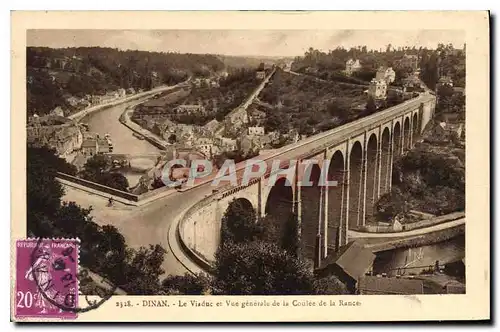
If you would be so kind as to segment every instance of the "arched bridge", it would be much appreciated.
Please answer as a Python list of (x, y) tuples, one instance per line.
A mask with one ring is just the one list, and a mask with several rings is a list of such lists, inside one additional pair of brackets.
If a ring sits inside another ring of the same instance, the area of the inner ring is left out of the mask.
[[(349, 230), (362, 226), (373, 214), (373, 206), (380, 196), (391, 190), (393, 161), (412, 147), (433, 115), (436, 101), (435, 96), (429, 93), (424, 93), (417, 97), (385, 110), (281, 148), (268, 155), (259, 157), (269, 165), (279, 160), (281, 168), (273, 172), (268, 168), (267, 172), (244, 185), (226, 185), (216, 194), (210, 196), (197, 203), (186, 212), (179, 224), (179, 236), (184, 246), (207, 261), (213, 260), (220, 238), (221, 218), (231, 202), (236, 199), (241, 200), (249, 208), (253, 208), (260, 217), (269, 216), (283, 228), (292, 213), (297, 218), (300, 241), (304, 255), (318, 264), (330, 254), (349, 241)], [(322, 176), (338, 183), (334, 186), (321, 185)], [(309, 166), (310, 175), (303, 169), (306, 160), (316, 161)], [(242, 178), (244, 169), (240, 167), (236, 171), (238, 179)], [(275, 175), (278, 179), (273, 186), (266, 185)], [(312, 186), (300, 185), (309, 179)]]

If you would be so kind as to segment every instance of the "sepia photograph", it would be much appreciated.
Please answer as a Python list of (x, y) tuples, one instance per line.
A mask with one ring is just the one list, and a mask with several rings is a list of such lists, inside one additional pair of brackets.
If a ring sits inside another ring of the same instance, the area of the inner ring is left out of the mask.
[[(470, 295), (466, 251), (466, 168), (478, 166), (480, 159), (466, 160), (466, 146), (469, 62), (466, 29), (448, 28), (381, 29), (365, 28), (281, 28), (278, 23), (274, 28), (253, 29), (225, 28), (159, 29), (31, 28), (25, 30), (24, 58), (24, 128), (12, 128), (26, 134), (16, 144), (26, 157), (16, 177), (25, 176), (23, 217), (25, 221), (13, 241), (15, 271), (13, 317), (77, 319), (110, 303), (115, 309), (164, 307), (219, 307), (216, 295), (224, 295), (221, 306), (274, 307), (277, 295), (329, 296), (324, 298), (292, 297), (278, 300), (284, 307), (359, 307), (366, 295)], [(232, 296), (265, 296), (251, 299), (232, 304)], [(489, 224), (489, 220), (473, 220), (468, 222)]]

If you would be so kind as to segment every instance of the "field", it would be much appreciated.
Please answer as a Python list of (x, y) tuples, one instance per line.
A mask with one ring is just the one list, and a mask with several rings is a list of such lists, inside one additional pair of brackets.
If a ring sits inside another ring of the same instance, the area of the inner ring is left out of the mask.
[(143, 104), (144, 107), (164, 107), (166, 106), (177, 102), (183, 98), (187, 97), (190, 93), (189, 89), (180, 88), (176, 88), (176, 89), (168, 91), (169, 92), (163, 93), (160, 97), (153, 99), (152, 99)]
[(259, 99), (276, 107), (267, 118), (267, 124), (268, 130), (282, 129), (296, 129), (302, 134), (309, 134), (330, 129), (336, 126), (353, 120), (360, 115), (360, 111), (355, 110), (360, 104), (363, 108), (367, 98), (364, 93), (366, 86), (333, 82), (322, 81), (310, 76), (293, 74), (279, 70), (273, 77), (271, 81), (260, 94)]

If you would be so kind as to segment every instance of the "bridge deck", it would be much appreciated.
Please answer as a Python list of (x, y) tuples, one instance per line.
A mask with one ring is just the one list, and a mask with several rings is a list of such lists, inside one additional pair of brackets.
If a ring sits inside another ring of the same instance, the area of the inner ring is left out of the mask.
[[(251, 159), (259, 159), (265, 161), (269, 170), (273, 161), (278, 159), (286, 163), (291, 160), (301, 160), (316, 155), (326, 148), (336, 144), (333, 140), (340, 144), (351, 137), (361, 134), (368, 129), (374, 128), (396, 117), (403, 115), (410, 109), (420, 107), (421, 103), (436, 99), (434, 95), (425, 93), (416, 98), (409, 100), (385, 110), (335, 128), (326, 132), (320, 133), (276, 150), (269, 154)], [(236, 165), (237, 178), (240, 179), (247, 164), (248, 163), (244, 162)], [(235, 186), (230, 185), (220, 186), (219, 190), (229, 190)]]

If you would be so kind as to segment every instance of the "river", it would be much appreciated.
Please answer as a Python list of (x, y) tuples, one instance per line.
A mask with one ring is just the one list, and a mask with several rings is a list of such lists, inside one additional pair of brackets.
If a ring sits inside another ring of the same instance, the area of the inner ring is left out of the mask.
[(458, 261), (465, 257), (465, 237), (462, 235), (443, 242), (414, 248), (398, 249), (377, 253), (373, 268), (375, 274), (385, 273), (389, 276), (401, 275), (418, 274), (434, 266), (435, 262), (439, 261), (440, 265)]
[(143, 98), (138, 100), (128, 102), (115, 106), (110, 107), (90, 114), (84, 117), (81, 121), (83, 123), (87, 123), (91, 132), (95, 132), (103, 136), (108, 132), (113, 143), (113, 153), (136, 154), (158, 153), (160, 150), (145, 140), (141, 140), (132, 135), (132, 131), (128, 128), (119, 122), (119, 118), (126, 108), (137, 103), (142, 100), (143, 101), (148, 98)]

